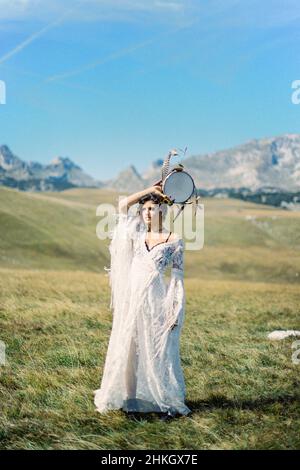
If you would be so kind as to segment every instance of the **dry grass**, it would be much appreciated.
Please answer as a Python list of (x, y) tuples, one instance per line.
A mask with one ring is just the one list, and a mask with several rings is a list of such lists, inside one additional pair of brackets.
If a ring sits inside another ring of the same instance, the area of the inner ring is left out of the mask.
[(7, 364), (1, 368), (1, 414), (0, 425), (1, 447), (7, 449), (253, 449), (299, 448), (299, 367), (291, 362), (291, 339), (278, 343), (270, 343), (265, 336), (271, 329), (296, 327), (299, 316), (299, 290), (296, 286), (230, 281), (203, 281), (192, 279), (186, 281), (187, 307), (185, 322), (181, 339), (181, 357), (187, 385), (187, 403), (193, 412), (192, 417), (181, 417), (171, 422), (163, 423), (153, 414), (138, 422), (129, 421), (123, 411), (113, 411), (103, 416), (94, 410), (92, 391), (99, 386), (111, 325), (111, 313), (108, 308), (110, 295), (106, 277), (97, 273), (13, 270), (1, 269), (1, 339), (7, 344)]
[[(299, 432), (299, 365), (292, 364), (292, 338), (273, 343), (266, 338), (267, 333), (275, 329), (299, 329), (300, 229), (299, 214), (235, 200), (205, 200), (205, 246), (201, 252), (186, 252), (185, 280), (187, 299), (186, 317), (181, 339), (181, 355), (187, 389), (187, 403), (193, 412), (192, 417), (181, 417), (165, 424), (154, 415), (145, 416), (141, 421), (130, 421), (122, 411), (113, 411), (104, 416), (94, 411), (93, 390), (99, 386), (111, 328), (110, 295), (107, 277), (103, 273), (103, 267), (109, 263), (107, 243), (97, 239), (95, 232), (97, 222), (96, 207), (100, 202), (115, 203), (117, 195), (100, 190), (72, 190), (61, 193), (31, 194), (0, 188), (0, 339), (6, 343), (7, 363), (0, 367), (1, 414), (0, 419), (0, 446), (4, 449), (297, 449), (300, 443)], [(246, 217), (255, 214), (257, 223)]]

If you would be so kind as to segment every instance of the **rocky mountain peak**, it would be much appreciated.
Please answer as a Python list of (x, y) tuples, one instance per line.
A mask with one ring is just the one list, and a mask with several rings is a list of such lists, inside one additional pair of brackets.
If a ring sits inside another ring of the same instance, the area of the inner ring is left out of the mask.
[(10, 170), (16, 167), (20, 167), (22, 163), (22, 162), (18, 157), (13, 154), (7, 145), (1, 145), (0, 148), (0, 167), (4, 170)]
[(55, 167), (60, 166), (66, 169), (76, 168), (79, 169), (80, 167), (73, 162), (70, 158), (66, 157), (57, 156), (51, 161), (49, 166), (53, 166)]

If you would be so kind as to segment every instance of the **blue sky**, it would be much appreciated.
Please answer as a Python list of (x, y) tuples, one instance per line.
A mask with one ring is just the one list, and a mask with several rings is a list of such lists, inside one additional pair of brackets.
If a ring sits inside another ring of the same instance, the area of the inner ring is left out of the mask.
[(57, 155), (69, 157), (98, 179), (108, 179), (130, 164), (134, 164), (139, 172), (145, 170), (153, 160), (164, 157), (171, 148), (188, 146), (187, 156), (224, 149), (254, 138), (299, 132), (300, 107), (291, 102), (292, 82), (300, 78), (300, 4), (298, 0), (242, 0), (115, 0), (0, 0), (0, 79), (6, 84), (6, 104), (0, 106), (0, 144), (6, 144), (22, 159), (48, 163)]

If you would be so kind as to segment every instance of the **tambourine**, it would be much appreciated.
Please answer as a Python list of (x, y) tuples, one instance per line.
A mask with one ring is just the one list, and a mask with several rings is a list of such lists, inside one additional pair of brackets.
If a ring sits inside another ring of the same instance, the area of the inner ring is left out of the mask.
[(190, 174), (183, 170), (174, 169), (168, 174), (162, 183), (162, 191), (173, 203), (178, 204), (182, 204), (189, 200), (194, 193), (195, 189), (194, 181)]
[[(177, 213), (173, 219), (173, 224), (177, 218), (183, 211), (186, 206), (191, 204), (191, 214), (194, 219), (195, 217), (197, 222), (203, 226), (203, 208), (199, 204), (200, 197), (197, 193), (196, 187), (193, 178), (188, 172), (184, 171), (184, 166), (180, 164), (170, 170), (169, 168), (171, 156), (178, 155), (177, 149), (175, 149), (170, 151), (164, 161), (162, 168), (162, 179), (153, 185), (160, 185), (163, 195), (167, 198), (164, 202), (169, 205), (178, 204), (180, 207)], [(185, 154), (187, 147), (186, 147), (183, 154)]]
[[(171, 150), (168, 155), (165, 159), (162, 168), (162, 179), (154, 185), (161, 185), (162, 190), (163, 194), (169, 198), (172, 202), (172, 204), (183, 204), (191, 198), (195, 192), (196, 189), (194, 181), (190, 174), (183, 170), (184, 166), (180, 164), (174, 168), (169, 171), (169, 166), (171, 157), (178, 154), (177, 150)], [(184, 153), (187, 149), (186, 147)]]

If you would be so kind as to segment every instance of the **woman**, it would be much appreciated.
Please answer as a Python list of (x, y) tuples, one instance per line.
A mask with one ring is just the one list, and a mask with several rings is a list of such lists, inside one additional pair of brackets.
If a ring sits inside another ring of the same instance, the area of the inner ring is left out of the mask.
[[(121, 200), (117, 217), (117, 222), (110, 245), (111, 265), (109, 271), (111, 291), (111, 307), (113, 311), (113, 322), (100, 389), (94, 391), (96, 410), (102, 413), (110, 409), (122, 409), (128, 412), (156, 412), (163, 413), (167, 416), (186, 415), (192, 412), (184, 403), (186, 392), (183, 372), (180, 363), (179, 340), (185, 312), (185, 295), (183, 277), (183, 263), (184, 241), (176, 234), (163, 230), (162, 223), (166, 215), (167, 205), (162, 202), (168, 199), (163, 194), (160, 185), (155, 185)], [(167, 285), (163, 276), (168, 265), (172, 267), (170, 280)], [(137, 215), (133, 215), (128, 212), (129, 208), (139, 202), (139, 211)]]

